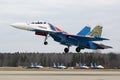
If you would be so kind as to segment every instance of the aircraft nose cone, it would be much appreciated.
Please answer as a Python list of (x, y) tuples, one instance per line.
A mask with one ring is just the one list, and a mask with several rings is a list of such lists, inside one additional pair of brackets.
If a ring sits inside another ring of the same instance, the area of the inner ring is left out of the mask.
[(27, 30), (31, 30), (33, 29), (29, 27), (27, 23), (14, 23), (9, 26), (11, 26), (18, 29)]
[(15, 28), (22, 29), (26, 26), (26, 23), (12, 23), (14, 24), (9, 25)]
[(14, 23), (9, 26), (11, 26), (17, 28), (19, 25), (16, 23)]

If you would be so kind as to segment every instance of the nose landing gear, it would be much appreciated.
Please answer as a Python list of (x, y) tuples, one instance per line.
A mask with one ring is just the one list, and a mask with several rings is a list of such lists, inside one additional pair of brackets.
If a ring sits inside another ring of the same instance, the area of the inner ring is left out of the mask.
[(47, 45), (49, 43), (46, 41), (45, 40), (44, 45)]
[(44, 45), (47, 45), (49, 43), (45, 40), (47, 40), (48, 36), (45, 36)]

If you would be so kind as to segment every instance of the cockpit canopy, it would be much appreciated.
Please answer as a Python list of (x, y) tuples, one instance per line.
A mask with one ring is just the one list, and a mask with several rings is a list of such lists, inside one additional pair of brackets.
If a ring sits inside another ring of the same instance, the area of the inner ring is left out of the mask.
[(32, 24), (46, 24), (46, 22), (36, 21), (34, 22), (30, 23)]

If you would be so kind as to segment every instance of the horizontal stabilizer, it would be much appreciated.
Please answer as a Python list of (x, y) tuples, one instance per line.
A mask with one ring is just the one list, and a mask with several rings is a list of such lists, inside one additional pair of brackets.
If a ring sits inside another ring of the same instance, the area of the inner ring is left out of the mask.
[(82, 35), (83, 36), (87, 35), (90, 31), (90, 27), (86, 26), (78, 33), (76, 34), (78, 35)]
[(110, 46), (105, 45), (103, 44), (98, 44), (91, 41), (89, 41), (89, 48), (92, 49), (104, 49), (113, 48)]
[(76, 35), (66, 34), (66, 36), (71, 36), (69, 37), (74, 38), (81, 41), (99, 41), (108, 40), (110, 39), (98, 37), (85, 36)]
[(113, 47), (102, 44), (99, 44), (95, 43), (93, 44), (97, 44), (95, 45), (99, 48), (97, 49), (106, 49), (111, 48)]

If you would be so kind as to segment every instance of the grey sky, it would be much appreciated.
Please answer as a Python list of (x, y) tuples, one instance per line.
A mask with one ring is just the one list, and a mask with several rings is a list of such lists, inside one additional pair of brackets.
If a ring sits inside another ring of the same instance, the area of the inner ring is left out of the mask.
[[(33, 32), (29, 32), (12, 28), (13, 27), (9, 26), (11, 23), (20, 22), (30, 22), (40, 20), (49, 22), (53, 24), (70, 33), (76, 34), (78, 32), (85, 26), (88, 25), (94, 28), (95, 25), (99, 25), (98, 24), (103, 26), (103, 31), (102, 36), (110, 39), (110, 41), (106, 41), (100, 42), (115, 47), (112, 49), (104, 50), (101, 52), (119, 52), (120, 40), (119, 33), (120, 9), (120, 0), (1, 0), (0, 3), (0, 52), (13, 52), (20, 51), (34, 52), (32, 51), (39, 52), (63, 52), (63, 50), (65, 46), (59, 45), (59, 43), (54, 42), (51, 37), (48, 40), (49, 44), (50, 45), (46, 46), (43, 45), (44, 37), (36, 36), (35, 36)], [(71, 46), (70, 51), (75, 52), (75, 47), (72, 47)], [(90, 51), (88, 50), (83, 50), (82, 52), (86, 51)]]

